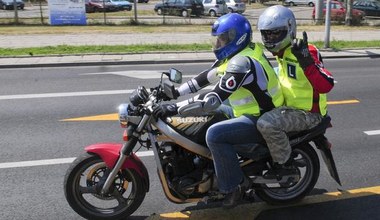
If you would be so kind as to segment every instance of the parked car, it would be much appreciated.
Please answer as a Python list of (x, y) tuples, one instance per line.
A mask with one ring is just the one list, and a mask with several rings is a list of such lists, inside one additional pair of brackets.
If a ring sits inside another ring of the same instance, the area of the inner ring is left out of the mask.
[[(147, 3), (150, 1), (148, 0), (137, 0), (138, 3)], [(134, 0), (128, 0), (129, 2), (134, 3)]]
[(171, 15), (177, 15), (185, 17), (187, 17), (191, 15), (200, 16), (204, 14), (204, 7), (201, 0), (164, 0), (164, 3), (159, 3), (155, 5), (154, 10), (158, 15), (166, 14)]
[(112, 11), (118, 11), (120, 7), (111, 2), (111, 0), (85, 0), (85, 5), (86, 11), (87, 13), (96, 12), (102, 12), (107, 11), (105, 12)]
[(110, 0), (113, 4), (118, 6), (118, 10), (122, 10), (120, 11), (124, 10), (131, 11), (132, 9), (132, 3), (128, 2), (130, 1), (122, 0)]
[(229, 12), (236, 12), (241, 14), (245, 12), (246, 8), (246, 4), (241, 0), (225, 0), (228, 8)]
[(315, 0), (284, 0), (284, 5), (294, 6), (301, 5), (307, 5), (311, 7), (313, 7), (315, 4)]
[(204, 14), (211, 15), (209, 16), (214, 17), (228, 13), (228, 8), (226, 3), (225, 0), (203, 0), (204, 12)]
[[(0, 7), (5, 10), (13, 10), (14, 8), (14, 1), (12, 0), (0, 0)], [(21, 0), (16, 0), (17, 8), (23, 10), (25, 5), (23, 1)]]
[[(331, 1), (331, 20), (338, 21), (344, 21), (345, 19), (346, 13), (346, 9), (343, 3), (338, 1)], [(355, 9), (352, 9), (352, 18), (354, 22), (359, 22), (364, 19), (365, 14), (363, 11)], [(326, 2), (324, 2), (323, 16), (324, 15), (325, 17), (326, 11)], [(315, 6), (312, 12), (312, 19), (315, 20)]]
[(379, 1), (371, 0), (358, 0), (360, 1), (355, 1), (353, 4), (353, 8), (356, 9), (361, 10), (365, 12), (366, 16), (380, 16), (380, 3)]

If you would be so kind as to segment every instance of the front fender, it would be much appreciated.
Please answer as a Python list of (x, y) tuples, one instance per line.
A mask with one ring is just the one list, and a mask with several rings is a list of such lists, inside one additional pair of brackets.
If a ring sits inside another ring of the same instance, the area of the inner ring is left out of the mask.
[[(99, 155), (101, 159), (105, 162), (106, 166), (111, 169), (116, 163), (119, 157), (120, 151), (122, 144), (118, 143), (97, 143), (99, 144), (95, 144), (85, 147), (85, 151)], [(148, 172), (145, 166), (139, 158), (135, 153), (131, 153), (131, 154), (124, 163), (121, 168), (124, 169), (132, 169), (136, 171), (142, 178), (146, 187), (146, 191), (149, 191), (149, 177)]]

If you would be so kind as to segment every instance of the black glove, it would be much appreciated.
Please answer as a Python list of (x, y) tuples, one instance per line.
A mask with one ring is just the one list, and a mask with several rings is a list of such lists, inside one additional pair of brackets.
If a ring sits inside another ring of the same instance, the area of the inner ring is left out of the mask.
[(310, 53), (308, 49), (308, 41), (307, 34), (304, 30), (303, 35), (303, 39), (294, 39), (292, 42), (291, 50), (293, 54), (297, 59), (301, 67), (305, 70), (309, 65), (314, 63), (314, 59), (312, 58)]
[(163, 104), (157, 107), (153, 110), (153, 115), (157, 118), (164, 118), (172, 116), (177, 114), (178, 113), (178, 109), (176, 105), (177, 104)]

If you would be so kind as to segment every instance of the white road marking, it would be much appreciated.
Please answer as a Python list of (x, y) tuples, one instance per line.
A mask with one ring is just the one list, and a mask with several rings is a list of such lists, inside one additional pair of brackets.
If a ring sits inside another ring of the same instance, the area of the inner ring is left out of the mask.
[(127, 94), (132, 92), (135, 90), (106, 90), (102, 91), (93, 91), (75, 92), (55, 93), (50, 93), (30, 94), (9, 95), (4, 95), (0, 96), (0, 100), (6, 100), (23, 99), (44, 98), (68, 97), (83, 96), (107, 95), (122, 94)]
[[(0, 169), (12, 168), (31, 167), (36, 166), (51, 165), (64, 164), (71, 163), (77, 158), (73, 157), (71, 158), (64, 158), (52, 159), (40, 160), (26, 161), (14, 162), (0, 163)], [(142, 152), (137, 152), (136, 155), (140, 157), (153, 156), (153, 151), (140, 151)]]
[[(6, 100), (25, 99), (46, 98), (70, 97), (85, 96), (107, 95), (128, 94), (132, 93), (135, 89), (130, 89), (132, 90), (114, 90), (94, 91), (90, 91), (74, 92), (54, 93), (48, 93), (32, 94), (28, 94), (8, 95), (0, 95), (0, 100)], [(203, 89), (211, 89), (214, 87), (212, 86), (208, 86)]]
[(380, 135), (380, 130), (373, 130), (371, 131), (364, 131), (364, 133), (366, 133), (368, 135)]
[[(139, 71), (135, 70), (133, 71), (126, 71), (108, 72), (94, 73), (90, 73), (80, 74), (83, 75), (116, 75), (134, 78), (143, 79), (160, 79), (161, 77), (161, 73), (165, 71)], [(197, 75), (195, 75), (183, 75), (184, 78), (193, 77)]]

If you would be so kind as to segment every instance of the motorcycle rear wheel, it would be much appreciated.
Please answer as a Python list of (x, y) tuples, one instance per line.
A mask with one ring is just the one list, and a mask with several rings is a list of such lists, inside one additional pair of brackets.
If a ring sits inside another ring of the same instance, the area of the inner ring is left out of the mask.
[(304, 166), (297, 167), (301, 174), (300, 180), (292, 185), (290, 186), (280, 186), (281, 188), (272, 187), (268, 186), (263, 186), (263, 189), (256, 190), (257, 196), (266, 202), (270, 204), (276, 205), (293, 203), (298, 201), (305, 197), (314, 187), (318, 179), (320, 171), (320, 165), (318, 155), (310, 144), (306, 144), (304, 145), (295, 147), (292, 152), (292, 156), (293, 156), (296, 164), (304, 164)]
[(98, 184), (105, 180), (105, 176), (109, 170), (98, 155), (88, 153), (84, 153), (73, 162), (65, 175), (64, 186), (65, 197), (69, 204), (78, 214), (87, 219), (119, 219), (128, 217), (140, 206), (146, 194), (142, 178), (135, 170), (127, 169), (118, 173), (112, 186), (113, 190), (113, 193), (106, 195), (101, 195), (99, 192), (101, 188)]

